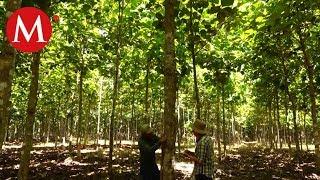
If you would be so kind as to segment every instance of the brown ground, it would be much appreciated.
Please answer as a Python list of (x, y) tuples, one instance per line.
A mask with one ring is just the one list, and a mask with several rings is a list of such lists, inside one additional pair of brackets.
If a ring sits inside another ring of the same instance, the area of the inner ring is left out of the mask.
[[(216, 165), (216, 172), (215, 177), (222, 179), (320, 179), (320, 170), (315, 167), (315, 156), (310, 153), (303, 152), (298, 159), (295, 154), (287, 150), (281, 150), (271, 151), (267, 149), (257, 148), (242, 148), (229, 154), (221, 161), (220, 165)], [(108, 179), (107, 170), (108, 162), (106, 148), (104, 145), (101, 150), (95, 151), (96, 147), (92, 146), (88, 146), (81, 152), (81, 156), (77, 156), (77, 147), (73, 146), (70, 153), (68, 148), (38, 147), (32, 154), (30, 173), (30, 179)], [(125, 145), (115, 147), (115, 180), (124, 180), (137, 179), (139, 167), (137, 146)], [(15, 179), (18, 172), (19, 158), (19, 149), (15, 148), (12, 148), (3, 150), (0, 156), (0, 179), (6, 179), (10, 178)], [(181, 172), (177, 172), (177, 179), (185, 179), (186, 175)], [(176, 159), (178, 161), (185, 161), (179, 154)]]

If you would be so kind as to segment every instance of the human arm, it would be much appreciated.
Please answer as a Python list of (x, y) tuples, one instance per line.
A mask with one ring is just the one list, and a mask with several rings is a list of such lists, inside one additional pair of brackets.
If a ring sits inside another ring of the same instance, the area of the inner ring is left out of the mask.
[(202, 164), (202, 162), (196, 157), (195, 153), (188, 150), (185, 150), (183, 154), (184, 156), (185, 154), (185, 158), (186, 157), (190, 160), (198, 164)]
[(139, 141), (139, 149), (146, 152), (153, 152), (157, 150), (161, 145), (161, 144), (165, 142), (165, 138), (161, 137), (162, 138), (157, 137), (159, 136), (153, 135), (151, 139), (151, 142), (147, 142), (147, 141), (142, 139), (142, 140)]

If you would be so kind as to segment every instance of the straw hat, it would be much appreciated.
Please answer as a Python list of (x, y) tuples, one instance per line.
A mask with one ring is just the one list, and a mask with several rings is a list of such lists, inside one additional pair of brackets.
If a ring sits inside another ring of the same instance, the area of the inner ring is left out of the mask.
[(207, 134), (206, 128), (206, 124), (202, 121), (198, 119), (194, 122), (192, 129), (194, 132), (201, 134)]
[(140, 130), (141, 132), (141, 134), (148, 134), (152, 133), (152, 128), (150, 128), (150, 126), (146, 124), (145, 124), (143, 125), (142, 125)]

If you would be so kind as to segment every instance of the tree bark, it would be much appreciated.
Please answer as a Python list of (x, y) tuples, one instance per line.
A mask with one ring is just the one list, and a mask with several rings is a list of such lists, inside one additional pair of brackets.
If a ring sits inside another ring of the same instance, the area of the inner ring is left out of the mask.
[(178, 96), (177, 101), (177, 113), (178, 119), (177, 117), (178, 121), (177, 119), (178, 125), (177, 139), (178, 147), (178, 152), (181, 153), (181, 123), (180, 108), (180, 104), (179, 95), (177, 91), (177, 98)]
[(283, 135), (281, 130), (282, 128), (280, 121), (280, 112), (279, 99), (279, 95), (277, 91), (276, 99), (276, 103), (277, 119), (277, 124), (278, 132), (277, 130), (278, 134), (278, 140), (280, 144), (280, 149), (282, 149), (282, 141)]
[(308, 138), (306, 130), (306, 110), (303, 111), (303, 116), (304, 130), (305, 142), (307, 151), (309, 151), (308, 144)]
[(299, 142), (299, 135), (297, 123), (296, 107), (296, 97), (291, 97), (292, 107), (293, 115), (294, 131), (294, 138), (296, 146), (296, 149), (299, 154), (300, 149)]
[(224, 152), (224, 156), (226, 156), (226, 142), (227, 144), (226, 139), (226, 129), (225, 114), (225, 87), (226, 86), (222, 85), (222, 112), (223, 120), (222, 118), (223, 128), (222, 126), (223, 130), (223, 134), (222, 132), (223, 140)]
[[(320, 139), (319, 128), (317, 120), (317, 113), (316, 98), (317, 98), (315, 85), (314, 78), (314, 65), (312, 64), (312, 60), (309, 53), (308, 53), (305, 40), (305, 36), (304, 38), (300, 29), (298, 32), (299, 37), (300, 47), (303, 53), (304, 61), (304, 66), (307, 71), (309, 81), (308, 82), (309, 89), (309, 93), (311, 105), (311, 114), (313, 126), (313, 134), (315, 149), (315, 153), (317, 156), (319, 161), (320, 161), (320, 149), (319, 151)], [(318, 166), (320, 166), (320, 162), (316, 162)]]
[(30, 91), (28, 99), (27, 117), (25, 123), (25, 133), (24, 140), (22, 148), (20, 165), (18, 175), (18, 179), (23, 180), (29, 179), (28, 178), (29, 165), (30, 157), (30, 152), (32, 148), (33, 132), (33, 126), (35, 118), (37, 101), (38, 99), (38, 83), (39, 77), (40, 55), (40, 51), (39, 53), (35, 53), (33, 56), (33, 61), (31, 67), (32, 74), (31, 78)]
[(194, 26), (193, 21), (194, 23), (193, 10), (193, 6), (194, 0), (190, 0), (190, 22), (189, 26), (190, 34), (190, 46), (189, 48), (191, 53), (193, 69), (194, 90), (194, 97), (196, 101), (196, 118), (199, 119), (200, 119), (201, 115), (201, 107), (199, 93), (197, 77), (196, 65), (196, 61), (195, 44), (195, 36), (193, 26)]
[(216, 110), (217, 126), (216, 135), (217, 139), (218, 149), (218, 160), (220, 163), (221, 159), (221, 140), (220, 136), (221, 132), (220, 117), (220, 96), (218, 93), (217, 98), (217, 106)]
[(167, 140), (167, 141), (162, 147), (161, 180), (172, 180), (176, 179), (174, 175), (173, 159), (175, 152), (175, 147), (177, 127), (177, 120), (175, 112), (175, 106), (177, 94), (177, 77), (175, 57), (175, 46), (174, 42), (175, 36), (175, 8), (176, 0), (165, 0), (165, 17), (164, 21), (165, 37), (165, 42), (164, 51), (165, 55), (164, 60), (164, 98), (165, 103), (164, 114), (164, 128), (163, 132)]
[(80, 73), (79, 90), (79, 99), (78, 114), (77, 131), (77, 146), (78, 154), (80, 154), (80, 148), (82, 133), (82, 126), (83, 112), (82, 107), (83, 109), (83, 85), (84, 67), (84, 59), (82, 56), (80, 64)]
[(145, 92), (145, 114), (144, 118), (145, 122), (143, 123), (150, 123), (149, 108), (150, 104), (149, 106), (149, 82), (150, 66), (150, 61), (151, 61), (148, 57), (146, 67), (146, 74), (145, 79), (146, 83)]
[[(132, 127), (131, 132), (133, 144), (134, 144), (135, 136), (134, 134), (133, 136), (133, 131), (135, 134), (139, 133), (136, 131), (138, 129), (134, 128), (136, 123), (135, 122), (135, 114), (134, 116), (135, 110), (135, 87), (133, 84), (132, 92), (131, 107), (131, 121)], [(132, 130), (135, 129), (135, 131)]]
[[(7, 130), (6, 125), (8, 122), (9, 114), (10, 100), (12, 83), (13, 75), (15, 67), (15, 57), (16, 51), (9, 44), (5, 35), (6, 33), (4, 27), (3, 31), (4, 37), (4, 41), (3, 46), (0, 51), (1, 52), (0, 57), (0, 151), (2, 148), (2, 146), (4, 142), (5, 135)], [(6, 4), (7, 15), (6, 19), (7, 18), (16, 10), (21, 7), (21, 0), (9, 0)]]
[(101, 116), (101, 109), (102, 95), (103, 79), (101, 79), (103, 78), (99, 79), (99, 95), (98, 110), (97, 126), (97, 133), (96, 138), (97, 138), (96, 142), (99, 147), (100, 132), (100, 128)]
[(272, 150), (274, 147), (273, 140), (272, 125), (272, 117), (271, 106), (272, 102), (270, 101), (268, 105), (268, 134), (269, 146)]
[(123, 11), (123, 2), (124, 1), (120, 0), (118, 2), (118, 18), (117, 33), (118, 31), (117, 38), (116, 57), (114, 65), (114, 77), (112, 101), (112, 109), (110, 121), (109, 134), (109, 161), (108, 166), (109, 176), (110, 180), (114, 180), (113, 173), (113, 168), (112, 170), (113, 161), (112, 157), (113, 157), (114, 134), (114, 124), (116, 111), (118, 96), (120, 73), (121, 50), (121, 45), (122, 47), (121, 40), (122, 25)]

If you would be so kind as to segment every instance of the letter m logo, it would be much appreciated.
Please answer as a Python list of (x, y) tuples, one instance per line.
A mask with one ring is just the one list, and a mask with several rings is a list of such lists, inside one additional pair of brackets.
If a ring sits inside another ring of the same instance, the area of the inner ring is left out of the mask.
[(26, 7), (17, 10), (9, 17), (7, 22), (6, 29), (6, 34), (9, 42), (13, 47), (22, 52), (37, 52), (44, 48), (48, 43), (52, 34), (52, 28), (50, 20), (46, 13), (39, 9), (32, 7)]
[(27, 42), (30, 42), (30, 40), (35, 31), (36, 28), (38, 36), (38, 41), (36, 42), (48, 42), (44, 40), (41, 21), (40, 15), (38, 15), (36, 20), (32, 28), (30, 33), (28, 33), (24, 23), (23, 22), (20, 16), (21, 15), (18, 15), (16, 28), (15, 29), (15, 34), (13, 43), (14, 42), (21, 42), (18, 40), (19, 36), (20, 29), (22, 33)]

